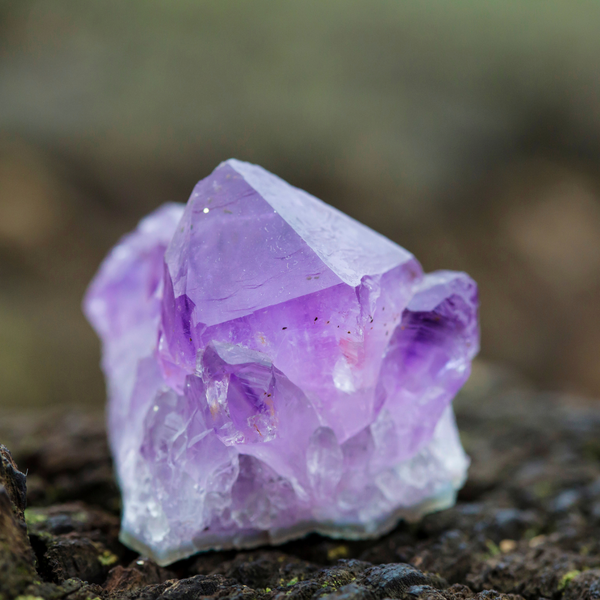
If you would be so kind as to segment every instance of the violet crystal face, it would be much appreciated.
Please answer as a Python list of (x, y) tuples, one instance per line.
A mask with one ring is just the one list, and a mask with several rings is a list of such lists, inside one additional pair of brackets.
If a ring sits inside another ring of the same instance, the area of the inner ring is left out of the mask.
[(278, 543), (314, 531), (334, 537), (357, 538), (378, 535), (392, 528), (400, 518), (412, 518), (451, 505), (469, 466), (459, 440), (450, 401), (467, 378), (479, 344), (477, 286), (465, 273), (441, 271), (426, 275), (412, 254), (342, 213), (257, 166), (229, 159), (196, 186), (187, 205), (165, 205), (146, 218), (110, 252), (90, 285), (83, 309), (103, 342), (102, 365), (107, 379), (109, 436), (123, 498), (122, 541), (164, 565), (202, 550)]

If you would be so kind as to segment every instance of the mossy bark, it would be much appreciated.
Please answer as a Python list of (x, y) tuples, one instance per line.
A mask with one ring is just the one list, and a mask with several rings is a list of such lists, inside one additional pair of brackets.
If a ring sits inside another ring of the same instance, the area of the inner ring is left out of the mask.
[(8, 600), (16, 597), (24, 591), (27, 587), (38, 579), (34, 564), (34, 554), (28, 538), (24, 515), (26, 499), (26, 476), (19, 471), (10, 453), (6, 447), (0, 445), (0, 598)]

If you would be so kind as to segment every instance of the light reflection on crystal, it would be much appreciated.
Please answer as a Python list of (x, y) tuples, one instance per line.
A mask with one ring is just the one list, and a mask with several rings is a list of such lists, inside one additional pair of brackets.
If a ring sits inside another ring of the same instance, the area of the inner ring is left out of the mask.
[(312, 531), (352, 538), (378, 534), (392, 527), (400, 516), (412, 518), (450, 504), (466, 473), (468, 461), (459, 443), (450, 402), (469, 374), (471, 361), (478, 349), (477, 288), (464, 273), (440, 272), (426, 275), (410, 253), (338, 211), (254, 165), (229, 160), (196, 186), (187, 205), (166, 205), (148, 217), (108, 255), (87, 292), (83, 309), (103, 341), (103, 363), (109, 394), (109, 434), (124, 502), (122, 537), (126, 543), (164, 564), (207, 548), (244, 547), (288, 539)]

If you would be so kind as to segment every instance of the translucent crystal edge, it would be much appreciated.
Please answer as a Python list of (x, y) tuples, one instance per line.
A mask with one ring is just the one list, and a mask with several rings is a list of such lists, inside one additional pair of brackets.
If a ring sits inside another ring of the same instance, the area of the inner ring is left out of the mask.
[(297, 524), (294, 527), (272, 531), (251, 531), (247, 535), (241, 534), (238, 539), (228, 543), (219, 542), (217, 536), (212, 539), (205, 537), (205, 543), (200, 545), (191, 545), (163, 554), (158, 553), (122, 528), (118, 539), (128, 547), (153, 560), (160, 566), (164, 567), (200, 552), (233, 550), (248, 550), (267, 545), (278, 546), (314, 533), (335, 539), (358, 540), (373, 539), (386, 534), (393, 530), (401, 521), (416, 522), (426, 515), (449, 508), (455, 504), (458, 491), (464, 484), (467, 476), (466, 471), (459, 481), (449, 482), (440, 493), (424, 500), (415, 506), (399, 508), (373, 527), (363, 527), (356, 525), (335, 525), (315, 521)]
[[(86, 296), (85, 309), (104, 343), (103, 366), (109, 384), (111, 444), (124, 501), (122, 541), (164, 564), (210, 549), (245, 548), (281, 543), (315, 532), (336, 538), (361, 539), (379, 536), (393, 528), (400, 519), (413, 520), (451, 505), (465, 478), (468, 461), (461, 446), (449, 402), (466, 379), (479, 346), (477, 285), (465, 274), (443, 271), (426, 274), (413, 256), (397, 246), (393, 268), (380, 273), (381, 262), (365, 260), (382, 244), (365, 239), (354, 221), (352, 226), (330, 207), (281, 181), (273, 205), (264, 207), (275, 177), (262, 170), (263, 191), (226, 165), (198, 184), (186, 208), (158, 209), (111, 253)], [(246, 382), (254, 399), (267, 394), (271, 401), (258, 402), (251, 427), (236, 386), (222, 401), (233, 420), (217, 421), (204, 396), (221, 368)], [(222, 252), (214, 228), (232, 228), (231, 240), (246, 239), (249, 216), (261, 224), (267, 214), (271, 229), (249, 238), (243, 254)], [(245, 350), (252, 373), (225, 356), (205, 349), (223, 341)], [(225, 275), (220, 267), (206, 275), (206, 264), (219, 265), (222, 260), (246, 273), (246, 256), (263, 258), (248, 263), (251, 285)], [(342, 272), (361, 279), (350, 294), (339, 280)], [(201, 294), (203, 279), (223, 288), (222, 296)], [(338, 307), (328, 335), (321, 310)], [(208, 250), (201, 264), (187, 259), (206, 241)], [(280, 266), (288, 256), (299, 256), (293, 276)], [(328, 255), (338, 249), (342, 262), (324, 263), (318, 249)], [(268, 348), (265, 366), (250, 353)], [(225, 209), (233, 201), (251, 202), (234, 210)], [(294, 296), (281, 299), (281, 289), (294, 289)], [(270, 439), (281, 424), (286, 436)], [(238, 478), (213, 479), (222, 471)], [(282, 253), (274, 255), (270, 244), (275, 240)], [(366, 336), (362, 328), (365, 323), (375, 332)], [(316, 381), (304, 390), (307, 374)], [(201, 373), (197, 370), (200, 350), (203, 358)], [(214, 505), (222, 492), (224, 505)], [(239, 313), (252, 309), (253, 318)]]

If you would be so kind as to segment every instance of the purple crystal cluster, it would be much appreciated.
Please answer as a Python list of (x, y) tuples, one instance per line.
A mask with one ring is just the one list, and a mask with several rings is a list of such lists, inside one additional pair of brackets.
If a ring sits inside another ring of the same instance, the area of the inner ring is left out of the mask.
[(122, 540), (163, 565), (201, 550), (276, 543), (314, 531), (337, 537), (355, 538), (376, 535), (389, 529), (402, 517), (412, 518), (451, 504), (465, 477), (468, 461), (459, 442), (450, 402), (467, 378), (479, 344), (476, 285), (466, 274), (442, 271), (426, 275), (411, 253), (349, 217), (259, 167), (229, 159), (195, 187), (187, 205), (167, 204), (146, 218), (110, 252), (90, 286), (84, 302), (84, 311), (103, 342), (103, 365), (108, 387), (110, 440), (123, 497)]

